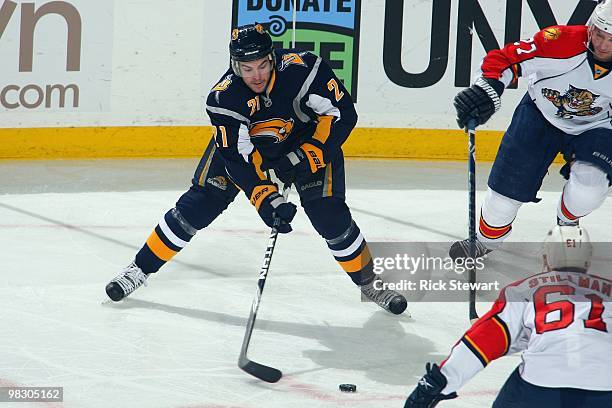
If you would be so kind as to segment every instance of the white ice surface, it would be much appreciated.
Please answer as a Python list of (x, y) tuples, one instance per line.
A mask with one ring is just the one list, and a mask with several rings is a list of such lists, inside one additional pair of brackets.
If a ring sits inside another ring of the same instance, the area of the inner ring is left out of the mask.
[[(269, 231), (241, 195), (217, 221), (195, 237), (190, 245), (131, 297), (118, 304), (105, 303), (104, 286), (129, 262), (164, 212), (173, 205), (181, 191), (0, 195), (0, 386), (64, 386), (64, 404), (2, 403), (2, 407), (121, 407), (216, 408), (295, 407), (401, 407), (429, 361), (440, 361), (468, 326), (467, 303), (409, 303), (412, 318), (391, 316), (370, 303), (361, 303), (358, 291), (337, 265), (301, 211), (295, 219), (293, 233), (279, 237), (250, 349), (250, 358), (281, 369), (285, 375), (278, 384), (266, 384), (241, 372), (236, 363)], [(451, 241), (466, 234), (466, 195), (465, 191), (391, 190), (354, 190), (348, 192), (348, 203), (365, 237), (371, 241)], [(459, 399), (439, 404), (444, 407), (489, 407), (498, 389), (521, 359), (511, 355), (494, 362), (461, 390)], [(543, 202), (523, 206), (514, 225), (513, 240), (540, 240), (554, 221), (558, 193), (542, 192)], [(609, 224), (612, 202), (609, 198), (600, 209), (582, 221), (595, 240), (612, 240)], [(350, 395), (338, 391), (338, 383), (356, 383), (359, 392)], [(488, 304), (479, 304), (481, 313)]]

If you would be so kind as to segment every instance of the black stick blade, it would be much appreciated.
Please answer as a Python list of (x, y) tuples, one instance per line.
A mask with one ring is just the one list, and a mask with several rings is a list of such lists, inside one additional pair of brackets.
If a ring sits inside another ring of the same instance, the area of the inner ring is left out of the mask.
[(282, 375), (281, 371), (272, 367), (266, 366), (247, 359), (245, 363), (241, 362), (239, 366), (242, 370), (251, 375), (264, 381), (271, 383), (276, 383), (281, 379)]
[(469, 317), (470, 321), (472, 324), (476, 322), (479, 318), (479, 317), (475, 309), (476, 308), (472, 309), (470, 306)]

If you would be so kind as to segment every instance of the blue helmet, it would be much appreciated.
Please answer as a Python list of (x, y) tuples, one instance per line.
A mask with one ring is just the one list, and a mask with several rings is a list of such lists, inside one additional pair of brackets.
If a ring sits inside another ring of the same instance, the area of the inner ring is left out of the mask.
[(241, 26), (232, 30), (231, 39), (229, 46), (231, 61), (231, 65), (233, 70), (236, 75), (240, 76), (240, 70), (238, 62), (246, 62), (256, 60), (270, 55), (270, 60), (273, 61), (273, 45), (271, 36), (261, 24), (255, 23)]

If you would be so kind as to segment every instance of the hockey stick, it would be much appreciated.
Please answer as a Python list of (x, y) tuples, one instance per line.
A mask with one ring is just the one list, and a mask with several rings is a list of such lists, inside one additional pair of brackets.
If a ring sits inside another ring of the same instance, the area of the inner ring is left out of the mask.
[[(468, 134), (468, 176), (469, 198), (469, 254), (471, 259), (475, 260), (476, 224), (476, 211), (475, 206), (476, 186), (475, 171), (476, 173), (475, 152), (475, 130), (477, 123), (475, 119), (469, 119), (466, 129)], [(475, 270), (473, 266), (468, 271), (468, 278), (471, 285), (469, 295), (469, 319), (473, 324), (479, 317), (476, 310), (476, 293), (473, 285), (476, 281)]]
[[(238, 362), (238, 366), (245, 372), (266, 382), (273, 383), (279, 381), (282, 376), (282, 372), (275, 368), (254, 362), (247, 357), (248, 348), (253, 330), (257, 314), (270, 265), (278, 234), (277, 227), (280, 222), (280, 218), (276, 218), (274, 223), (275, 227), (272, 228), (265, 253), (262, 266), (260, 270), (257, 291), (253, 301), (242, 345)], [(283, 188), (283, 195), (286, 200), (290, 190), (291, 183), (286, 183)]]

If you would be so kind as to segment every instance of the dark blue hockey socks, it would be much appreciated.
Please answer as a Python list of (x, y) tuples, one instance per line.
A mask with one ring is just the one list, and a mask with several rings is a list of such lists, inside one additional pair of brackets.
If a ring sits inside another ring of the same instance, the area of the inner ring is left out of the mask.
[(197, 231), (185, 220), (177, 209), (173, 208), (165, 214), (148, 238), (145, 244), (136, 255), (135, 260), (136, 265), (141, 268), (144, 273), (152, 273), (157, 271), (168, 261), (181, 250), (185, 247)]

